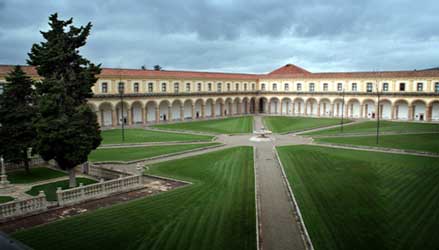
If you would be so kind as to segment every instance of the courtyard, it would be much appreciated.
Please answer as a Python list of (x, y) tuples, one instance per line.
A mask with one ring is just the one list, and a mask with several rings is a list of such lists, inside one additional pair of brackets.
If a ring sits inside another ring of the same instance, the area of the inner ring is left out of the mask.
[[(144, 166), (143, 175), (151, 182), (157, 176), (185, 184), (174, 189), (167, 189), (148, 195), (64, 218), (59, 217), (20, 228), (0, 226), (7, 229), (12, 237), (35, 249), (128, 249), (256, 249), (260, 246), (264, 249), (306, 249), (312, 246), (317, 249), (434, 249), (438, 244), (434, 232), (439, 229), (439, 221), (434, 218), (439, 201), (435, 197), (439, 171), (438, 123), (383, 122), (379, 145), (375, 144), (374, 122), (347, 120), (341, 133), (339, 119), (324, 118), (268, 116), (239, 116), (222, 120), (192, 121), (125, 130), (126, 142), (120, 142), (121, 130), (110, 130), (102, 132), (106, 143), (90, 154), (89, 161), (97, 167), (134, 175), (139, 165)], [(48, 201), (56, 202), (57, 187), (68, 190), (66, 174), (51, 168), (32, 168), (31, 176), (19, 171), (9, 173), (11, 184), (26, 185), (25, 195), (37, 195), (44, 190)], [(263, 128), (274, 131), (268, 141), (256, 142), (252, 131)], [(80, 176), (77, 180), (85, 186), (100, 181), (92, 177)], [(13, 197), (4, 196), (4, 203)]]

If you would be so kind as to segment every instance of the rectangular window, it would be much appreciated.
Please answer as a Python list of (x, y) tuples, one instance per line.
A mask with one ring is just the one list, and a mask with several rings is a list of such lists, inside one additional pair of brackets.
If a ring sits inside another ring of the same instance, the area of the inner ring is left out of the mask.
[(419, 82), (417, 84), (417, 90), (418, 92), (422, 92), (423, 90), (423, 83)]
[(166, 88), (166, 83), (162, 83), (162, 92), (166, 92), (167, 91)]
[(287, 82), (284, 86), (285, 91), (289, 91), (289, 85)]
[(323, 91), (328, 91), (328, 83), (324, 83), (323, 86)]
[(383, 92), (387, 92), (389, 88), (389, 84), (387, 83), (383, 83), (382, 90)]
[(272, 85), (273, 91), (277, 91), (277, 84), (275, 83)]
[(153, 92), (153, 83), (151, 82), (149, 83), (148, 84), (148, 92), (151, 93)]
[(222, 91), (222, 84), (221, 83), (217, 83), (217, 91), (220, 92)]
[(261, 90), (264, 91), (265, 91), (266, 88), (264, 83), (262, 83), (261, 86)]
[(118, 85), (118, 92), (120, 93), (124, 93), (124, 83), (123, 82), (119, 82)]
[(310, 83), (309, 87), (309, 91), (312, 92), (316, 91), (315, 90), (315, 84), (314, 83)]
[(245, 83), (244, 86), (244, 91), (247, 91), (247, 83)]
[(405, 83), (400, 83), (399, 86), (399, 91), (405, 91)]
[(373, 91), (373, 87), (372, 83), (367, 83), (367, 92), (372, 92)]
[(439, 93), (439, 82), (436, 82), (435, 85), (435, 93)]
[(212, 91), (212, 83), (208, 83), (208, 91)]
[(134, 83), (133, 87), (133, 91), (134, 93), (138, 93), (139, 91), (139, 83), (135, 82), (137, 83)]
[(343, 90), (343, 84), (342, 83), (338, 83), (337, 86), (337, 91), (339, 91), (339, 92)]
[(227, 91), (230, 91), (231, 89), (230, 83), (227, 83)]
[(186, 92), (190, 92), (191, 90), (191, 84), (190, 83), (186, 83)]
[(255, 89), (255, 84), (253, 82), (252, 87), (253, 92)]
[(302, 91), (302, 85), (303, 84), (299, 83), (297, 85), (297, 91)]
[(357, 83), (352, 83), (352, 91), (355, 92), (357, 91)]
[(238, 91), (239, 89), (239, 84), (237, 82), (235, 85), (235, 90)]
[(174, 84), (174, 92), (177, 93), (179, 92), (179, 83), (177, 82), (175, 83)]
[(102, 82), (101, 89), (102, 94), (103, 93), (107, 93), (108, 91), (108, 85), (105, 81), (103, 84)]
[(202, 84), (201, 83), (197, 83), (197, 91), (200, 92), (202, 91)]

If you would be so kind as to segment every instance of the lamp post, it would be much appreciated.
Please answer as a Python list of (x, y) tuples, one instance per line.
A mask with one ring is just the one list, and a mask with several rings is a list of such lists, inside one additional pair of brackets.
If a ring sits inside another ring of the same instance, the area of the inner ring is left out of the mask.
[(341, 123), (341, 133), (343, 133), (344, 116), (344, 112), (345, 100), (345, 90), (343, 87), (342, 92), (342, 108)]
[(124, 87), (123, 83), (119, 82), (118, 90), (119, 92), (121, 103), (121, 125), (122, 137), (122, 141), (123, 143), (125, 139), (124, 126), (125, 121), (124, 114), (124, 108), (123, 99), (124, 91)]
[(380, 96), (379, 85), (378, 80), (376, 80), (376, 84), (377, 100), (377, 108), (378, 112), (377, 117), (376, 137), (376, 144), (379, 144), (379, 138), (380, 120), (380, 115), (382, 111), (381, 112), (380, 100)]

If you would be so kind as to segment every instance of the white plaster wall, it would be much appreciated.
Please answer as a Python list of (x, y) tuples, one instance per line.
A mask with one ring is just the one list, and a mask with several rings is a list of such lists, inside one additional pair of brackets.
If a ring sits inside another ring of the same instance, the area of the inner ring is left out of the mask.
[(153, 103), (148, 103), (147, 108), (147, 121), (150, 122), (155, 121), (155, 104)]
[(192, 116), (192, 104), (189, 102), (185, 102), (184, 105), (184, 116), (185, 120), (187, 118), (191, 118)]
[(408, 105), (405, 103), (401, 103), (399, 104), (398, 105), (398, 120), (407, 120), (408, 118)]
[(391, 104), (388, 102), (383, 102), (382, 104), (381, 102), (382, 108), (382, 119), (391, 119)]
[(434, 103), (432, 106), (432, 120), (439, 120), (439, 103)]
[(109, 110), (104, 110), (102, 111), (103, 123), (104, 126), (111, 126), (112, 124), (112, 111), (108, 109)]
[(142, 123), (142, 110), (140, 105), (134, 105), (132, 109), (133, 119), (133, 123)]
[(171, 111), (172, 113), (172, 119), (175, 120), (179, 120), (181, 118), (180, 115), (180, 103), (173, 103)]
[(414, 120), (420, 120), (421, 116), (422, 114), (423, 116), (423, 120), (427, 119), (426, 118), (426, 107), (424, 103), (416, 102), (414, 105)]

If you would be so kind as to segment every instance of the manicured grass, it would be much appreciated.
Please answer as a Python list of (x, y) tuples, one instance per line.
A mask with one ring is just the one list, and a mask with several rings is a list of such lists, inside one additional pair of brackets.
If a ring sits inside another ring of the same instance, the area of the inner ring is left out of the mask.
[(287, 174), (288, 179), (298, 202), (315, 249), (419, 249), (436, 249), (439, 244), (439, 238), (436, 234), (439, 230), (439, 218), (438, 214), (439, 202), (439, 169), (438, 158), (391, 154), (310, 146), (286, 146), (277, 148)]
[(31, 168), (29, 174), (24, 170), (13, 171), (7, 173), (9, 181), (14, 184), (22, 184), (36, 182), (55, 178), (62, 177), (66, 176), (68, 174), (63, 173), (63, 172), (44, 167), (39, 167), (37, 168)]
[(174, 161), (165, 162), (150, 168), (150, 173), (169, 176), (189, 181), (194, 183), (185, 187), (153, 196), (101, 209), (24, 231), (13, 234), (13, 237), (22, 241), (34, 249), (147, 249), (201, 249), (256, 249), (256, 234), (253, 159), (253, 152), (251, 147), (236, 147)]
[[(263, 117), (263, 120), (268, 129), (276, 133), (292, 132), (299, 131), (316, 128), (340, 124), (340, 119), (332, 118), (321, 118), (299, 117), (272, 116)], [(350, 120), (345, 120), (346, 123), (350, 122)]]
[(3, 203), (4, 203), (14, 200), (14, 198), (9, 196), (0, 196), (0, 204)]
[[(50, 201), (55, 201), (57, 200), (56, 191), (58, 187), (60, 187), (64, 190), (69, 188), (69, 181), (67, 180), (62, 180), (64, 181), (59, 181), (40, 185), (34, 186), (28, 191), (26, 191), (26, 193), (33, 196), (37, 196), (41, 190), (45, 192), (47, 200)], [(79, 183), (83, 183), (85, 185), (96, 183), (97, 181), (91, 179), (79, 177), (77, 178), (76, 179), (79, 187)]]
[(378, 147), (392, 148), (414, 150), (439, 153), (439, 133), (435, 133), (431, 134), (413, 134), (391, 135), (381, 135), (379, 138), (379, 144), (376, 144), (376, 136), (367, 136), (345, 137), (338, 137), (318, 138), (314, 139), (318, 142), (324, 142), (340, 144), (359, 145)]
[(172, 124), (154, 125), (154, 127), (161, 129), (178, 130), (182, 130), (213, 133), (222, 134), (252, 133), (253, 117), (251, 116), (244, 116), (242, 117), (237, 117), (221, 119), (213, 120), (209, 120), (189, 122), (176, 123)]
[[(425, 123), (403, 122), (380, 121), (380, 132), (397, 132), (401, 133), (414, 132), (439, 132), (439, 124)], [(347, 134), (352, 133), (359, 134), (361, 133), (368, 134), (376, 132), (377, 121), (367, 121), (361, 123), (345, 126), (343, 130), (343, 134)], [(330, 129), (312, 132), (306, 133), (308, 135), (333, 135), (342, 134), (339, 127)]]
[[(156, 131), (141, 129), (125, 129), (125, 139), (124, 143), (134, 143), (157, 142), (182, 141), (209, 141), (213, 139), (213, 136), (187, 134), (166, 132)], [(103, 139), (102, 144), (118, 144), (123, 143), (122, 140), (121, 129), (114, 129), (110, 130), (100, 131)]]
[(193, 149), (216, 145), (218, 145), (221, 143), (204, 143), (202, 144), (183, 144), (171, 145), (138, 147), (116, 148), (103, 148), (95, 150), (89, 155), (89, 160), (93, 162), (102, 161), (128, 161), (142, 159), (167, 154), (186, 151)]

